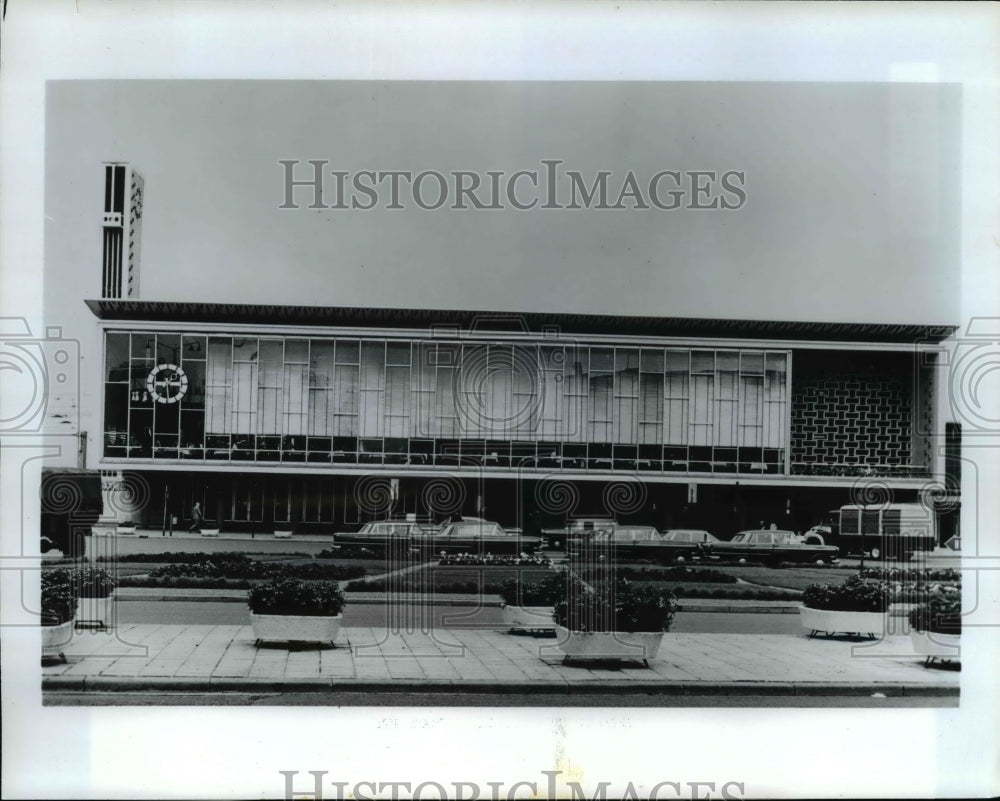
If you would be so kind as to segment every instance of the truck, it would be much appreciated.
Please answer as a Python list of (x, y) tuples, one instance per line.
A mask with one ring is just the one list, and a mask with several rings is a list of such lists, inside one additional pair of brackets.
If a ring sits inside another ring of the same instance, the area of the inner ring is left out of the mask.
[(934, 513), (921, 503), (891, 503), (879, 505), (846, 505), (831, 511), (825, 524), (813, 530), (829, 532), (825, 537), (826, 544), (838, 545), (842, 555), (864, 555), (873, 559), (886, 558), (908, 560), (917, 552), (933, 551), (937, 543), (936, 518)]

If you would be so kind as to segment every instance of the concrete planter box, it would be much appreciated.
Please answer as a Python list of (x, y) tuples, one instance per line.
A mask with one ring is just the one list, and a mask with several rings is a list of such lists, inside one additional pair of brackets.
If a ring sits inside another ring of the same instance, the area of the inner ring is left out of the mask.
[(340, 631), (343, 615), (331, 616), (308, 616), (257, 614), (251, 613), (251, 624), (256, 642), (287, 642), (334, 643)]
[(70, 620), (55, 626), (43, 626), (41, 630), (42, 658), (60, 657), (65, 661), (62, 650), (72, 639), (74, 631), (74, 620)]
[(116, 536), (119, 530), (119, 525), (117, 521), (113, 519), (109, 520), (103, 518), (92, 524), (91, 529), (92, 536), (97, 537), (111, 537)]
[(294, 533), (290, 530), (276, 530), (274, 533), (274, 537), (277, 539), (290, 539)]
[(819, 610), (802, 606), (799, 610), (801, 624), (811, 637), (820, 632), (832, 635), (837, 633), (854, 634), (858, 635), (867, 634), (873, 637), (883, 634), (886, 630), (886, 613), (842, 611), (836, 610)]
[(113, 622), (113, 614), (115, 598), (114, 592), (105, 598), (95, 598), (79, 597), (75, 622), (78, 627), (97, 627), (110, 628)]
[(219, 528), (201, 528), (201, 537), (219, 537)]
[(664, 636), (664, 632), (579, 632), (571, 631), (561, 626), (554, 626), (559, 639), (558, 648), (565, 654), (564, 661), (595, 659), (618, 659), (641, 660), (647, 663), (656, 657)]
[(532, 606), (524, 607), (507, 605), (502, 608), (503, 623), (508, 630), (521, 629), (554, 629), (553, 615), (554, 607), (550, 606)]
[(960, 635), (934, 632), (918, 631), (911, 628), (910, 637), (915, 654), (925, 658), (925, 664), (929, 664), (935, 660), (940, 659), (945, 661), (956, 660), (960, 658)]

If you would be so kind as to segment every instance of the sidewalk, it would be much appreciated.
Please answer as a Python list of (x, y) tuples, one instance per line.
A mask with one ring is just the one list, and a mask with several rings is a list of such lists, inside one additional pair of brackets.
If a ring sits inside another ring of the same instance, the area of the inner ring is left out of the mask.
[(587, 693), (827, 695), (914, 695), (956, 698), (959, 693), (959, 671), (924, 667), (906, 637), (887, 637), (877, 642), (781, 635), (667, 633), (657, 657), (645, 669), (639, 662), (564, 664), (555, 640), (490, 631), (455, 630), (400, 632), (362, 627), (342, 629), (334, 647), (289, 647), (279, 644), (256, 647), (250, 626), (125, 624), (110, 632), (79, 631), (63, 650), (69, 662), (43, 666), (42, 691), (285, 692), (350, 692), (435, 691), (503, 693)]

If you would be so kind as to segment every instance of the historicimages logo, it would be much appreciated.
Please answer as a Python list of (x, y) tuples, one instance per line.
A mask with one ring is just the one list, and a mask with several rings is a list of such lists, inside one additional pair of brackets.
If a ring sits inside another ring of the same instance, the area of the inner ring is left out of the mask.
[(63, 338), (61, 327), (47, 327), (44, 337), (34, 337), (25, 318), (0, 318), (0, 375), (4, 387), (0, 404), (0, 434), (6, 437), (11, 435), (74, 434), (79, 430), (80, 363), (80, 346), (78, 340)]
[(312, 770), (306, 772), (311, 778), (296, 779), (300, 771), (283, 770), (284, 798), (288, 801), (295, 799), (374, 801), (378, 799), (456, 799), (460, 801), (512, 801), (516, 799), (543, 798), (551, 799), (562, 798), (584, 801), (603, 801), (608, 798), (629, 799), (636, 801), (667, 801), (675, 799), (736, 801), (745, 798), (745, 783), (738, 781), (662, 781), (652, 784), (628, 782), (624, 784), (602, 781), (585, 787), (578, 781), (562, 779), (563, 771), (541, 771), (542, 779), (511, 782), (495, 781), (480, 782), (466, 781), (439, 782), (435, 781), (410, 782), (406, 781), (327, 781), (328, 771)]

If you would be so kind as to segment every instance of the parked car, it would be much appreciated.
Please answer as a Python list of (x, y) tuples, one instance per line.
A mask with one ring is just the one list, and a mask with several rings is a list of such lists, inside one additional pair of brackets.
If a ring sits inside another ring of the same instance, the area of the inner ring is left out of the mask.
[(433, 553), (445, 552), (454, 553), (509, 553), (534, 552), (542, 542), (542, 538), (537, 536), (525, 536), (518, 530), (507, 530), (495, 522), (477, 518), (464, 518), (459, 521), (445, 523), (436, 529), (422, 529), (412, 535), (411, 542), (413, 547)]
[(747, 530), (738, 533), (731, 540), (712, 543), (706, 543), (701, 546), (702, 553), (710, 557), (744, 560), (749, 559), (773, 563), (784, 562), (819, 562), (830, 563), (838, 561), (839, 549), (834, 546), (809, 544), (802, 541), (802, 537), (791, 531), (781, 530)]
[(356, 532), (339, 532), (334, 534), (334, 545), (355, 545), (382, 548), (393, 542), (399, 543), (403, 547), (408, 547), (413, 537), (423, 532), (424, 528), (416, 522), (403, 520), (386, 520), (366, 523)]
[(561, 542), (568, 551), (577, 550), (581, 542), (588, 540), (596, 533), (615, 529), (618, 524), (613, 518), (576, 518), (568, 520), (562, 529), (545, 529), (541, 532), (553, 545), (557, 542)]
[(609, 553), (613, 547), (617, 559), (633, 557), (642, 558), (656, 558), (661, 537), (659, 532), (652, 526), (627, 525), (595, 530), (590, 538), (576, 538), (568, 543), (568, 551), (573, 555), (593, 551), (595, 555), (602, 553)]
[(673, 561), (685, 561), (695, 557), (701, 556), (701, 545), (720, 543), (719, 539), (707, 531), (696, 529), (669, 529), (662, 532), (661, 546), (666, 559)]
[(576, 555), (590, 550), (595, 556), (614, 547), (616, 559), (634, 557), (654, 560), (663, 563), (684, 561), (702, 556), (700, 545), (721, 542), (707, 531), (691, 529), (672, 529), (662, 533), (651, 526), (619, 525), (614, 528), (596, 532), (588, 542), (576, 540), (570, 551)]

